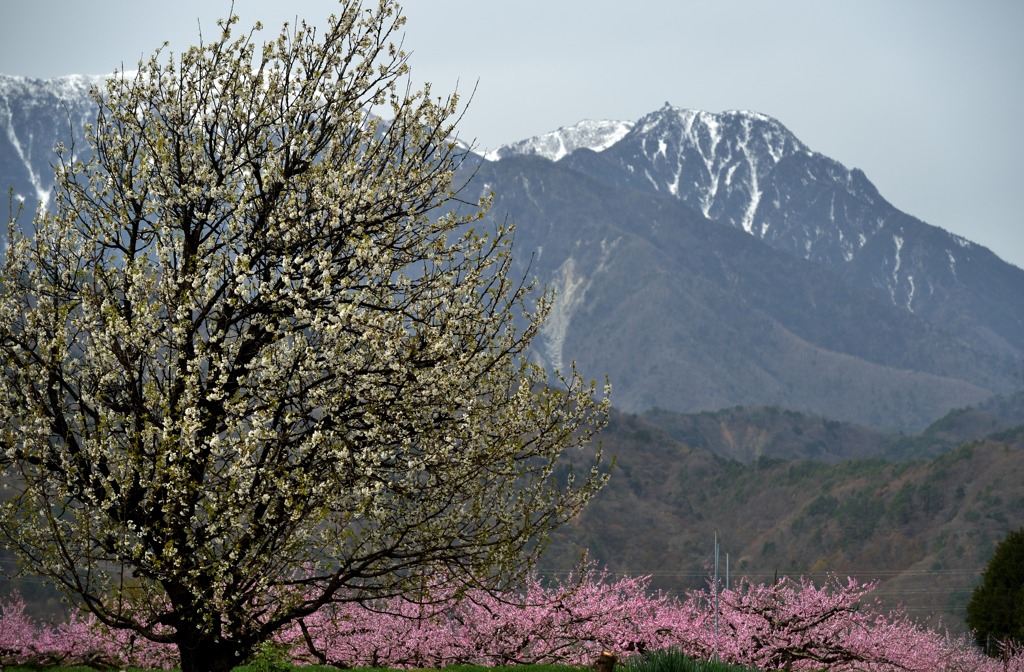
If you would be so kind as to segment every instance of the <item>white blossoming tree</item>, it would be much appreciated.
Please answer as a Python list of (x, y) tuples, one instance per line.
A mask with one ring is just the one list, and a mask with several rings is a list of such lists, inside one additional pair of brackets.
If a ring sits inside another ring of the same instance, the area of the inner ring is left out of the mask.
[(36, 215), (30, 236), (12, 230), (0, 281), (0, 463), (5, 471), (0, 530), (30, 571), (51, 578), (105, 624), (179, 647), (183, 671), (231, 669), (282, 627), (337, 601), (410, 594), (425, 574), (442, 568), (455, 581), (486, 585), (520, 576), (545, 533), (575, 514), (604, 482), (598, 458), (581, 479), (554, 478), (554, 465), (564, 451), (586, 444), (604, 421), (608, 399), (572, 371), (556, 380), (528, 361), (527, 349), (549, 307), (549, 297), (510, 277), (510, 230), (476, 231), (485, 201), (462, 213), (454, 176), (462, 155), (451, 139), (458, 116), (456, 96), (441, 98), (408, 87), (406, 55), (393, 43), (404, 20), (394, 0), (366, 9), (356, 0), (345, 0), (322, 34), (300, 22), (264, 45), (256, 41), (260, 25), (238, 37), (236, 17), (221, 23), (218, 38), (174, 56), (159, 52), (97, 93), (98, 120), (87, 132), (91, 158), (83, 163), (63, 152), (52, 208)]

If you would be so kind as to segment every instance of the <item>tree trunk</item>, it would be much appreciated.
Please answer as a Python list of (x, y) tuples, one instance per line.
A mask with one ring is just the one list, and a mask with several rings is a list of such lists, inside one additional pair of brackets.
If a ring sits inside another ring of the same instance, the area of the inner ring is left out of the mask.
[(611, 651), (603, 650), (593, 666), (594, 672), (613, 672), (615, 667), (616, 657)]
[(207, 637), (198, 637), (189, 642), (182, 642), (178, 644), (181, 666), (181, 672), (230, 672), (234, 667), (244, 664), (250, 656), (253, 650), (253, 646), (245, 646), (236, 642), (224, 641), (217, 638)]

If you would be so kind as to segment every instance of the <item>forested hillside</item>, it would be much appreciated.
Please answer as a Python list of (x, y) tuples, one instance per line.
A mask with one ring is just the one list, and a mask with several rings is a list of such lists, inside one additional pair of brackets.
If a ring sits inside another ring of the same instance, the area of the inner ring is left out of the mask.
[[(720, 535), (722, 572), (727, 554), (732, 575), (770, 581), (775, 574), (795, 576), (835, 573), (880, 582), (879, 595), (891, 604), (904, 603), (916, 617), (937, 616), (954, 629), (963, 628), (964, 606), (994, 547), (1008, 531), (1024, 526), (1024, 425), (1005, 430), (928, 459), (895, 461), (878, 458), (852, 459), (833, 464), (807, 459), (783, 459), (764, 454), (748, 462), (728, 457), (673, 439), (668, 432), (635, 415), (616, 414), (602, 438), (606, 452), (616, 454), (617, 464), (609, 485), (577, 521), (559, 533), (541, 565), (553, 573), (570, 567), (584, 550), (616, 572), (652, 574), (657, 587), (676, 592), (703, 585), (710, 571), (715, 530)], [(864, 436), (847, 428), (833, 426), (836, 435)], [(919, 437), (895, 437), (897, 443)], [(775, 411), (780, 423), (786, 412)]]

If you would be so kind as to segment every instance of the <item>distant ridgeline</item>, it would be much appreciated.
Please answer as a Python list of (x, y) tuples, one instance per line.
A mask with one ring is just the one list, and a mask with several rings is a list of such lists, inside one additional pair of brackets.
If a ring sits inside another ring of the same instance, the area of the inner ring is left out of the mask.
[[(776, 119), (750, 112), (709, 113), (666, 106), (634, 122), (586, 122), (470, 157), (466, 195), (494, 192), (493, 220), (516, 222), (515, 263), (557, 292), (554, 308), (534, 351), (539, 361), (563, 370), (574, 362), (586, 377), (613, 382), (613, 404), (625, 411), (701, 412), (740, 406), (776, 406), (887, 430), (918, 431), (950, 411), (1024, 388), (1024, 272), (984, 248), (899, 211), (882, 198), (866, 176), (806, 147)], [(103, 78), (73, 77), (44, 81), (0, 75), (0, 183), (26, 204), (20, 222), (27, 227), (36, 204), (49, 202), (56, 145), (61, 141), (84, 157), (83, 129), (95, 112), (86, 92)]]

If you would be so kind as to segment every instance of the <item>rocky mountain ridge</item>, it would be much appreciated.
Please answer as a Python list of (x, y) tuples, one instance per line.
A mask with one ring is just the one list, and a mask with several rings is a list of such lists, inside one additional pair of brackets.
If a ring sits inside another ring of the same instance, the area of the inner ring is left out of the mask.
[(532, 273), (557, 293), (552, 315), (544, 330), (539, 353), (551, 366), (564, 367), (574, 360), (587, 376), (601, 379), (607, 372), (614, 386), (613, 402), (624, 411), (637, 412), (657, 407), (686, 413), (742, 405), (773, 404), (873, 426), (906, 429), (921, 428), (953, 407), (971, 405), (993, 394), (1014, 390), (1014, 356), (979, 346), (895, 304), (877, 292), (851, 285), (825, 266), (777, 250), (739, 229), (710, 220), (673, 196), (610, 183), (573, 168), (575, 161), (595, 154), (582, 150), (556, 163), (533, 156), (509, 157), (474, 168), (480, 190), (494, 192), (493, 218), (509, 217), (517, 223), (516, 256), (522, 273)]
[(618, 142), (633, 128), (635, 122), (606, 120), (585, 120), (569, 127), (563, 127), (551, 132), (501, 146), (493, 150), (486, 151), (482, 154), (487, 160), (496, 161), (508, 156), (525, 155), (533, 155), (556, 161), (580, 149), (588, 149), (592, 151), (602, 151)]

